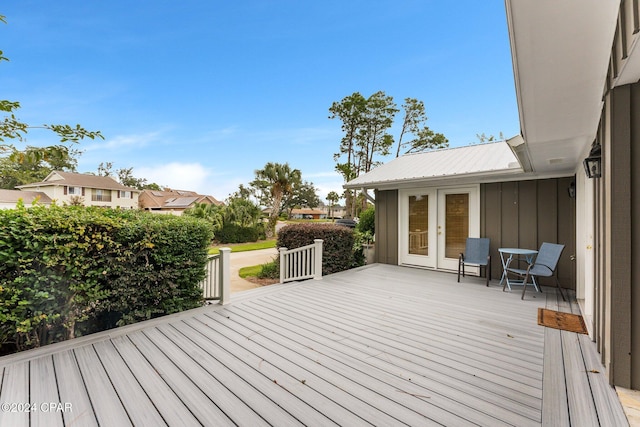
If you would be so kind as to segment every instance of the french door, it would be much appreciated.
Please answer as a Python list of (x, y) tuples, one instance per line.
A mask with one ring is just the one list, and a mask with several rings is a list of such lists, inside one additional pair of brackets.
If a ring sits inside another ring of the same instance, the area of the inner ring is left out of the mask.
[(452, 270), (457, 270), (459, 253), (464, 252), (466, 238), (479, 236), (480, 221), (479, 214), (479, 186), (474, 186), (447, 188), (433, 188), (401, 190), (399, 196), (400, 203), (399, 210), (400, 219), (399, 242), (399, 258), (401, 264), (414, 265), (437, 269)]

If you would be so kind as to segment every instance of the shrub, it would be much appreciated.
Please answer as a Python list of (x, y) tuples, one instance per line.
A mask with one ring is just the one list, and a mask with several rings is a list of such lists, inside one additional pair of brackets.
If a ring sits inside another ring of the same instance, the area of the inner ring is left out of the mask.
[(74, 337), (76, 324), (96, 315), (100, 302), (108, 296), (108, 292), (104, 289), (105, 277), (109, 270), (108, 260), (114, 256), (119, 246), (114, 239), (114, 232), (119, 226), (118, 222), (96, 210), (72, 206), (63, 208), (55, 206), (48, 208), (37, 206), (28, 209), (21, 207), (15, 210), (0, 211), (0, 322), (2, 326), (0, 344), (10, 342), (19, 350)]
[(260, 271), (257, 276), (258, 278), (263, 279), (279, 279), (280, 277), (279, 262), (274, 260), (268, 263), (262, 264)]
[(198, 306), (203, 299), (197, 283), (203, 278), (208, 246), (212, 233), (210, 225), (198, 219), (154, 215), (146, 213), (74, 206), (47, 208), (40, 206), (0, 211), (0, 343), (6, 353), (8, 344), (18, 351), (104, 329), (106, 318), (112, 323), (124, 324)]
[(126, 223), (118, 230), (117, 239), (123, 248), (119, 254), (119, 262), (112, 267), (112, 273), (107, 287), (111, 295), (105, 304), (107, 311), (121, 313), (118, 326), (194, 308), (202, 304), (202, 292), (198, 282), (204, 279), (209, 245), (212, 238), (212, 227), (205, 221), (194, 218), (147, 214), (141, 216), (135, 221)]
[(260, 237), (264, 235), (264, 227), (260, 224), (259, 226), (247, 227), (240, 226), (232, 223), (223, 225), (221, 229), (216, 232), (215, 237), (218, 242), (226, 244), (231, 243), (242, 243), (258, 241)]
[(352, 267), (353, 259), (353, 251), (354, 237), (353, 230), (345, 227), (327, 223), (299, 223), (285, 226), (279, 231), (277, 241), (277, 246), (292, 249), (308, 245), (314, 243), (314, 239), (323, 239), (323, 275), (329, 274), (346, 270)]
[(372, 237), (375, 233), (375, 207), (371, 206), (361, 212), (359, 217), (359, 221), (356, 227), (357, 230), (363, 233), (369, 233)]

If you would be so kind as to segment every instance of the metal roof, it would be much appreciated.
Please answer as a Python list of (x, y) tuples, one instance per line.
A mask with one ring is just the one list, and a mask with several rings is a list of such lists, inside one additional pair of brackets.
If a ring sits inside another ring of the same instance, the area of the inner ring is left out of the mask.
[(453, 178), (475, 178), (509, 174), (524, 173), (519, 162), (506, 140), (494, 143), (480, 144), (405, 155), (380, 166), (365, 174), (345, 184), (345, 188), (396, 188), (408, 185)]

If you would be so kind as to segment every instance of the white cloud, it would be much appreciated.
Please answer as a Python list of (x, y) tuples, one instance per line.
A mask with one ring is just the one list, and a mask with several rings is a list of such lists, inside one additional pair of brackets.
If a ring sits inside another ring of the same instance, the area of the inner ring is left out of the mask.
[(342, 177), (338, 172), (334, 171), (330, 171), (326, 172), (318, 172), (314, 173), (304, 174), (303, 178), (306, 179), (327, 178), (331, 178), (337, 180), (343, 179), (342, 178)]
[(303, 175), (303, 178), (312, 181), (317, 190), (317, 193), (320, 199), (323, 203), (327, 203), (326, 198), (329, 192), (334, 191), (341, 195), (344, 190), (342, 186), (344, 182), (343, 178), (335, 170), (330, 172), (323, 172), (311, 173), (307, 175)]
[(185, 163), (174, 162), (153, 166), (134, 167), (134, 175), (138, 177), (143, 177), (150, 183), (154, 182), (160, 185), (174, 189), (195, 191), (204, 194), (211, 194), (212, 183), (211, 181), (214, 174), (204, 166), (199, 163)]
[(159, 141), (163, 132), (157, 131), (155, 132), (151, 132), (139, 134), (119, 135), (113, 138), (108, 138), (105, 140), (94, 140), (91, 144), (84, 147), (84, 150), (88, 152), (92, 151), (101, 150), (111, 151), (129, 148), (135, 148), (146, 147), (151, 143)]

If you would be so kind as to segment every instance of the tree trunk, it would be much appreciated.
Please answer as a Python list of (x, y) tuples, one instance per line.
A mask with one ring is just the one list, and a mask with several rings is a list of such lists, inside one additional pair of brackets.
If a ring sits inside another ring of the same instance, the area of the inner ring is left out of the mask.
[(276, 236), (276, 230), (275, 230), (278, 218), (280, 205), (281, 205), (283, 194), (274, 194), (272, 209), (271, 207), (271, 212), (269, 216), (267, 227), (265, 234), (268, 239)]

